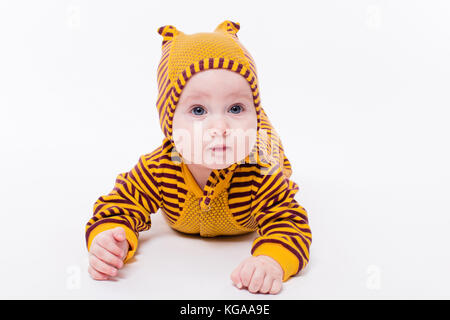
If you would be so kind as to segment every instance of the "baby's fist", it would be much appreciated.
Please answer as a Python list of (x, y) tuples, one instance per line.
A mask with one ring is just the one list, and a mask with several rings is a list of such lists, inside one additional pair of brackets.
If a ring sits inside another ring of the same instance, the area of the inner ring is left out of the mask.
[(111, 277), (116, 276), (119, 269), (123, 267), (123, 261), (127, 254), (129, 246), (126, 236), (125, 231), (122, 227), (115, 227), (117, 228), (107, 230), (100, 233), (94, 238), (91, 244), (89, 252), (89, 266), (88, 271), (92, 278), (96, 280), (107, 280)]
[(279, 293), (282, 287), (283, 270), (279, 263), (271, 257), (263, 255), (252, 256), (245, 259), (231, 274), (231, 279), (238, 288), (246, 287), (251, 293), (266, 293), (275, 294)]

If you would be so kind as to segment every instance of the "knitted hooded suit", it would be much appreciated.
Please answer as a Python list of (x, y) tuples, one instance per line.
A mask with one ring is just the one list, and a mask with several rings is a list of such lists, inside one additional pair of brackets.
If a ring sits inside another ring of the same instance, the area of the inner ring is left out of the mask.
[[(290, 179), (291, 165), (284, 153), (281, 142), (261, 106), (255, 62), (238, 38), (239, 23), (225, 20), (212, 32), (186, 34), (171, 25), (161, 26), (157, 31), (163, 37), (161, 59), (157, 70), (158, 94), (156, 105), (162, 130), (165, 137), (161, 145), (150, 153), (140, 156), (138, 163), (128, 172), (122, 173), (117, 176), (114, 188), (109, 194), (99, 197), (95, 203), (93, 216), (86, 225), (86, 241), (88, 250), (96, 234), (121, 225), (125, 229), (130, 248), (125, 262), (133, 256), (137, 248), (139, 232), (150, 229), (151, 225), (150, 215), (160, 209), (169, 225), (177, 231), (208, 237), (220, 235), (235, 235), (257, 231), (258, 237), (253, 241), (251, 255), (267, 255), (279, 262), (284, 272), (283, 281), (296, 274), (306, 266), (309, 260), (309, 250), (312, 238), (306, 211), (294, 198), (299, 189), (297, 184)], [(252, 92), (257, 118), (257, 137), (253, 148), (246, 158), (223, 169), (213, 169), (205, 186), (202, 190), (176, 150), (172, 135), (174, 112), (184, 87), (193, 75), (208, 69), (225, 69), (239, 74), (247, 80)]]

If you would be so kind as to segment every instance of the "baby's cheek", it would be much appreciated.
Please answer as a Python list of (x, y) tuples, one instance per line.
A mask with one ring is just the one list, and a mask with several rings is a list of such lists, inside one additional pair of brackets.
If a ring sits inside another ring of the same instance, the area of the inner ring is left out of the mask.
[(233, 146), (234, 152), (234, 156), (236, 161), (243, 159), (250, 153), (253, 147), (256, 142), (256, 131), (250, 130), (237, 130), (235, 136), (230, 138)]

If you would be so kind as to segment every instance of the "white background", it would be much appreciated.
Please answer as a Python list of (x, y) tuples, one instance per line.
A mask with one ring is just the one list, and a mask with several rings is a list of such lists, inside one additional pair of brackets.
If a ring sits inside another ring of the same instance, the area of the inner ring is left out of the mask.
[[(449, 118), (450, 114), (450, 3), (446, 1), (216, 1), (0, 1), (0, 63), (1, 215), (0, 298), (209, 299), (349, 299), (450, 298)], [(162, 37), (155, 30), (170, 23), (186, 33), (213, 31), (218, 24), (227, 19), (241, 23), (239, 37), (257, 62), (262, 104), (280, 136), (293, 169), (292, 179), (301, 186), (296, 198), (308, 211), (313, 237), (310, 263), (304, 272), (284, 283), (283, 290), (278, 296), (254, 295), (231, 285), (230, 273), (249, 253), (255, 234), (231, 238), (205, 239), (183, 235), (171, 230), (159, 212), (152, 216), (152, 230), (141, 233), (138, 255), (120, 271), (117, 282), (93, 281), (88, 274), (84, 230), (96, 199), (112, 190), (117, 174), (131, 169), (141, 155), (152, 151), (163, 142), (155, 105), (157, 94), (156, 72), (161, 52)]]

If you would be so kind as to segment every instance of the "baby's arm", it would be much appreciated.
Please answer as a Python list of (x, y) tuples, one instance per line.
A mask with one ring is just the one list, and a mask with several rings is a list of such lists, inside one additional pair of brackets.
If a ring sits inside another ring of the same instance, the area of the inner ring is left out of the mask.
[(148, 164), (143, 154), (135, 166), (128, 172), (122, 173), (117, 176), (113, 190), (108, 195), (100, 196), (94, 205), (94, 213), (85, 228), (87, 249), (90, 253), (90, 276), (99, 275), (93, 271), (107, 275), (115, 275), (118, 269), (133, 256), (137, 248), (139, 232), (150, 229), (151, 225), (150, 213), (155, 213), (161, 206), (161, 196), (156, 178), (152, 168)]
[[(259, 187), (255, 199), (256, 205), (253, 209), (253, 213), (258, 225), (258, 236), (253, 243), (251, 251), (252, 257), (246, 259), (246, 263), (241, 265), (233, 271), (231, 278), (238, 287), (245, 286), (250, 292), (275, 293), (281, 291), (281, 283), (305, 268), (309, 260), (309, 249), (312, 239), (306, 211), (294, 198), (299, 186), (294, 182), (283, 176), (279, 168), (275, 168), (271, 174), (262, 176), (258, 183)], [(267, 257), (262, 260), (261, 256)]]

